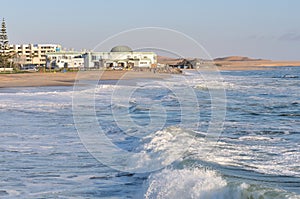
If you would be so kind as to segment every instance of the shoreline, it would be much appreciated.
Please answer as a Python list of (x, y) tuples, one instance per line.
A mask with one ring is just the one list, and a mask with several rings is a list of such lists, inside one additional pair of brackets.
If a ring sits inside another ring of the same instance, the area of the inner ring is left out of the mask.
[[(59, 72), (53, 73), (31, 73), (9, 74), (0, 74), (0, 88), (27, 87), (36, 87), (59, 86), (73, 86), (76, 80), (110, 80), (129, 79), (162, 79), (166, 78), (171, 77), (172, 73), (156, 73), (149, 71), (129, 71), (124, 70), (120, 71), (79, 71), (80, 75), (80, 79), (77, 76), (78, 72), (69, 72), (63, 73)], [(238, 71), (261, 70), (271, 70), (277, 67), (300, 67), (300, 66), (282, 65), (274, 64), (276, 65), (249, 65), (235, 62), (228, 65), (217, 66), (218, 71)], [(203, 70), (209, 70), (209, 68), (203, 68)], [(191, 70), (197, 70), (196, 68)]]
[(69, 72), (63, 73), (59, 72), (53, 73), (31, 73), (9, 74), (0, 74), (0, 88), (26, 87), (36, 87), (59, 86), (73, 86), (76, 80), (108, 80), (131, 79), (161, 79), (165, 78), (170, 77), (171, 74), (163, 73), (143, 72), (127, 71), (80, 71), (80, 77), (77, 76), (78, 72)]

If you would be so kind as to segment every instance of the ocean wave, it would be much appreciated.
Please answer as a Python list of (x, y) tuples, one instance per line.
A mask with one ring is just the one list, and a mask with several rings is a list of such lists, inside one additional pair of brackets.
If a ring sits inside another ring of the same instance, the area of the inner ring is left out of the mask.
[(241, 136), (236, 139), (230, 139), (222, 138), (217, 143), (207, 138), (205, 133), (198, 132), (174, 126), (172, 126), (156, 132), (144, 137), (138, 151), (140, 151), (146, 155), (145, 157), (141, 158), (139, 164), (144, 164), (149, 161), (154, 157), (159, 159), (161, 165), (166, 166), (171, 164), (175, 161), (179, 162), (186, 158), (190, 158), (196, 161), (205, 161), (205, 162), (229, 167), (233, 166), (239, 168), (243, 168), (249, 172), (254, 171), (266, 175), (282, 175), (300, 177), (300, 171), (298, 166), (300, 162), (300, 152), (296, 150), (295, 151), (287, 150), (293, 148), (293, 146), (286, 146), (287, 141), (279, 137), (255, 135), (249, 135)]
[[(222, 138), (216, 143), (208, 139), (205, 133), (197, 132), (173, 126), (144, 137), (141, 150), (145, 153), (149, 153), (149, 158), (151, 161), (151, 157), (159, 157), (163, 166), (167, 166), (175, 161), (180, 162), (186, 158), (190, 158), (195, 161), (207, 162), (207, 164), (221, 165), (225, 167), (233, 167), (245, 169), (245, 173), (253, 171), (264, 175), (282, 175), (294, 177), (300, 177), (299, 162), (300, 164), (300, 152), (296, 150), (289, 150), (295, 148), (297, 146), (288, 145), (288, 142), (282, 138), (270, 136), (252, 135), (241, 136), (235, 139)], [(145, 161), (141, 158), (141, 162)]]
[(238, 138), (240, 140), (245, 141), (249, 140), (247, 141), (268, 141), (272, 142), (273, 140), (273, 142), (282, 141), (282, 138), (277, 138), (262, 136), (242, 136)]
[(0, 112), (2, 108), (5, 111), (9, 110), (12, 111), (17, 111), (29, 113), (44, 112), (53, 113), (63, 109), (70, 109), (72, 105), (71, 104), (70, 102), (66, 103), (61, 103), (45, 102), (41, 101), (25, 102), (27, 103), (21, 102), (7, 102), (4, 101), (0, 102)]
[(153, 174), (149, 176), (144, 193), (144, 199), (167, 199), (180, 198), (203, 199), (250, 199), (272, 199), (295, 198), (299, 197), (281, 190), (267, 188), (257, 185), (252, 185), (242, 182), (230, 182), (220, 175), (216, 171), (204, 168), (185, 168), (181, 169), (167, 168), (159, 172)]
[(27, 97), (36, 96), (48, 96), (46, 97), (55, 96), (68, 96), (72, 95), (72, 92), (74, 91), (39, 91), (37, 92), (20, 92), (10, 93), (12, 92), (7, 93), (3, 92), (5, 93), (0, 93), (0, 96), (4, 96), (8, 97), (10, 96), (14, 97), (19, 96)]
[(220, 81), (207, 81), (209, 82), (205, 82), (199, 83), (194, 86), (196, 89), (205, 90), (211, 90), (211, 89), (215, 90), (226, 89), (226, 90), (231, 89), (235, 89), (236, 87), (237, 86), (232, 83)]
[(144, 167), (151, 168), (162, 168), (171, 164), (175, 161), (180, 160), (185, 152), (186, 152), (193, 141), (193, 136), (186, 131), (180, 128), (172, 126), (174, 127), (168, 127), (162, 130), (157, 131), (144, 137), (141, 141), (141, 145), (135, 150), (139, 152), (139, 157), (136, 158), (138, 161), (134, 163), (136, 168), (146, 168)]
[(213, 171), (206, 171), (196, 168), (191, 169), (184, 169), (180, 170), (172, 169), (165, 169), (157, 173), (150, 176), (148, 180), (148, 187), (144, 196), (147, 199), (158, 198), (156, 199), (190, 198), (212, 198), (225, 195), (221, 190), (227, 185), (227, 182), (219, 176)]
[(214, 151), (213, 151), (206, 156), (203, 156), (200, 148), (202, 145), (197, 144), (192, 146), (193, 150), (193, 158), (196, 159), (214, 163), (215, 164), (222, 165), (226, 167), (231, 166), (238, 168), (242, 168), (248, 171), (254, 171), (261, 174), (268, 175), (274, 175), (296, 177), (300, 177), (300, 172), (299, 168), (300, 160), (300, 152), (296, 150), (292, 151), (288, 149), (294, 149), (297, 146), (288, 146), (286, 141), (278, 138), (272, 139), (272, 138), (256, 136), (244, 136), (239, 139), (235, 141), (223, 140), (225, 141), (219, 141), (216, 146)]

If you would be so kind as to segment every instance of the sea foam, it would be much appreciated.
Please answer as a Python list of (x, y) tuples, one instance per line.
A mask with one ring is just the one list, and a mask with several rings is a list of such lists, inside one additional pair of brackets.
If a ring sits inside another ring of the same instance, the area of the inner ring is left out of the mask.
[(279, 190), (262, 187), (245, 183), (239, 183), (229, 182), (217, 173), (216, 171), (204, 168), (188, 168), (180, 169), (166, 168), (158, 172), (150, 175), (146, 184), (144, 198), (149, 199), (170, 199), (177, 198), (200, 199), (250, 199), (277, 199), (288, 198), (295, 199), (299, 196), (287, 194), (286, 192)]

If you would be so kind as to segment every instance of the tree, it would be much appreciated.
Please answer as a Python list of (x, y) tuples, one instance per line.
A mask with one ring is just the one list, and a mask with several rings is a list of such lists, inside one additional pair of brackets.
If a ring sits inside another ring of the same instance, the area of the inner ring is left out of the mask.
[(0, 36), (0, 66), (6, 67), (9, 64), (7, 60), (9, 57), (9, 43), (7, 34), (6, 30), (6, 26), (5, 19), (3, 18), (1, 27)]

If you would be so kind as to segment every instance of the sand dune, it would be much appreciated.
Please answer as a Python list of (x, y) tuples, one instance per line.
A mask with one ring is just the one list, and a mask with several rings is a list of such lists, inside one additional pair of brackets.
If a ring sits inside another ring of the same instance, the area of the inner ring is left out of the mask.
[(251, 58), (247, 57), (239, 56), (230, 56), (228, 57), (216, 58), (213, 60), (218, 62), (219, 61), (269, 61), (271, 60), (256, 59)]

